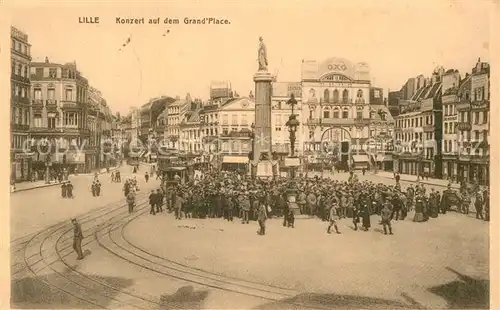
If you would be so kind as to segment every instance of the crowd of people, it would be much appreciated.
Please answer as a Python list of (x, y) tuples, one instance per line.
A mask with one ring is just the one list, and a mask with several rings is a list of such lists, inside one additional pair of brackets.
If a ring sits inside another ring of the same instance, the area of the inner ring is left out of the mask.
[(163, 212), (162, 205), (166, 203), (166, 209), (174, 214), (176, 219), (189, 218), (223, 218), (231, 222), (237, 216), (244, 225), (253, 220), (259, 221), (261, 227), (259, 234), (265, 234), (265, 220), (270, 217), (283, 217), (283, 226), (295, 228), (295, 215), (302, 214), (318, 217), (329, 224), (326, 232), (331, 233), (331, 228), (335, 227), (335, 232), (340, 233), (335, 221), (345, 218), (351, 219), (355, 230), (369, 231), (372, 226), (372, 215), (380, 216), (379, 224), (383, 226), (385, 233), (393, 234), (391, 221), (405, 220), (413, 210), (412, 222), (425, 222), (442, 214), (446, 214), (453, 207), (458, 212), (468, 214), (472, 204), (475, 208), (477, 218), (489, 221), (489, 195), (488, 190), (472, 192), (463, 188), (458, 191), (453, 190), (450, 185), (442, 192), (427, 188), (423, 183), (411, 184), (403, 190), (399, 180), (392, 185), (359, 180), (357, 175), (351, 171), (348, 181), (318, 178), (299, 178), (293, 181), (298, 193), (294, 204), (289, 202), (287, 192), (291, 186), (288, 178), (279, 178), (272, 180), (253, 179), (233, 172), (207, 172), (181, 185), (162, 187), (150, 194), (151, 215)]

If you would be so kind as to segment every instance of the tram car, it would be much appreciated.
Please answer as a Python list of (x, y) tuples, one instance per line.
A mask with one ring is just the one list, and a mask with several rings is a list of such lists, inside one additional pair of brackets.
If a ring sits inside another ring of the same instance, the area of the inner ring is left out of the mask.
[(158, 156), (158, 172), (160, 173), (162, 180), (162, 186), (167, 187), (185, 184), (190, 181), (194, 179), (194, 165), (186, 158), (176, 150), (163, 150), (161, 155)]

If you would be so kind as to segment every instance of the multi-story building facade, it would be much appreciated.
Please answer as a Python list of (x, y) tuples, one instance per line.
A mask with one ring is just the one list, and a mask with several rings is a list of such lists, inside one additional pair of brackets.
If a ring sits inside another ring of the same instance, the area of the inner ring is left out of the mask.
[(472, 182), (476, 182), (480, 184), (489, 184), (489, 110), (490, 106), (489, 97), (489, 86), (490, 68), (488, 63), (482, 62), (479, 59), (472, 71), (469, 82), (465, 83), (459, 93), (459, 103), (457, 104), (458, 120), (458, 137), (459, 145), (457, 174), (460, 181)]
[(167, 147), (179, 150), (180, 146), (179, 142), (181, 129), (180, 125), (186, 114), (191, 104), (191, 98), (187, 96), (186, 99), (181, 99), (180, 97), (176, 97), (176, 100), (167, 106), (167, 133), (166, 135), (167, 143)]
[(427, 175), (440, 178), (442, 175), (442, 158), (441, 156), (442, 144), (442, 77), (444, 74), (444, 68), (437, 68), (433, 73), (431, 79), (427, 79), (423, 87), (417, 90), (410, 100), (406, 100), (401, 112), (395, 119), (396, 128), (395, 129), (396, 149), (394, 153), (394, 168), (398, 173), (411, 174), (419, 176)]
[[(300, 116), (301, 125), (298, 131), (302, 137), (303, 142), (299, 153), (304, 154), (310, 163), (321, 161), (330, 160), (331, 155), (340, 149), (341, 156), (335, 160), (342, 168), (353, 167), (369, 167), (371, 161), (364, 147), (354, 147), (358, 145), (363, 146), (380, 130), (375, 129), (380, 125), (372, 125), (373, 108), (370, 107), (370, 93), (371, 87), (369, 66), (365, 63), (354, 64), (344, 58), (330, 58), (321, 62), (315, 61), (302, 61), (302, 78), (301, 82), (302, 90), (301, 102), (297, 106)], [(381, 105), (384, 114), (390, 114), (385, 106)], [(386, 132), (388, 126), (384, 125)]]
[[(32, 62), (31, 67), (31, 89), (32, 103), (31, 140), (34, 145), (33, 165), (34, 169), (52, 171), (67, 168), (70, 172), (76, 170), (80, 172), (91, 170), (91, 158), (96, 154), (96, 148), (89, 147), (90, 135), (87, 120), (89, 98), (88, 93), (88, 81), (79, 73), (75, 62), (63, 64), (51, 63), (47, 57), (44, 62)], [(43, 150), (40, 149), (39, 145), (44, 145)], [(50, 152), (46, 151), (47, 145)]]
[(470, 76), (467, 76), (462, 80), (458, 71), (451, 69), (446, 71), (445, 75), (443, 77), (442, 95), (443, 127), (442, 158), (443, 178), (448, 179), (456, 179), (457, 175), (458, 139), (457, 128), (458, 122), (457, 105), (459, 101), (459, 92), (462, 86), (470, 82)]
[[(292, 107), (286, 102), (291, 98), (292, 94), (297, 102), (297, 105), (294, 109), (294, 114), (299, 114), (300, 111), (298, 107), (300, 106), (302, 94), (302, 87), (300, 82), (274, 82), (272, 94), (271, 127), (272, 149), (277, 155), (282, 157), (288, 155), (290, 152), (290, 147), (289, 132), (286, 123), (292, 113)], [(295, 149), (303, 149), (300, 147), (303, 143), (303, 135), (298, 135), (295, 144)]]
[(252, 125), (255, 120), (255, 102), (249, 98), (244, 97), (230, 99), (220, 106), (219, 111), (219, 117), (220, 121), (218, 125), (220, 152), (221, 157), (220, 161), (222, 169), (247, 171), (249, 159), (248, 157), (249, 153), (252, 149)]
[(11, 179), (14, 181), (31, 179), (31, 164), (32, 156), (31, 151), (28, 146), (30, 124), (31, 122), (31, 109), (30, 105), (31, 85), (30, 79), (31, 47), (28, 41), (28, 35), (17, 29), (11, 26), (11, 149)]

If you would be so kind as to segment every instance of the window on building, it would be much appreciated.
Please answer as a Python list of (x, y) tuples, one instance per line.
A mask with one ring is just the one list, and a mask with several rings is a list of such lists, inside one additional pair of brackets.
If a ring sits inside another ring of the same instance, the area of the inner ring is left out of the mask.
[(26, 125), (30, 125), (29, 112), (27, 109), (24, 113), (24, 122), (22, 122)]
[(335, 119), (339, 118), (339, 110), (337, 109), (333, 111), (333, 118), (337, 118)]
[(47, 126), (48, 128), (55, 129), (56, 127), (56, 117), (55, 113), (50, 113), (48, 114), (47, 123), (48, 123)]
[(56, 78), (57, 74), (57, 69), (55, 68), (49, 68), (49, 77), (52, 78)]
[(234, 125), (238, 125), (238, 116), (237, 114), (233, 114), (231, 117), (231, 124)]
[(448, 123), (445, 123), (444, 126), (444, 133), (447, 134), (448, 134), (448, 131), (449, 127)]
[(42, 115), (40, 114), (34, 114), (33, 117), (33, 126), (38, 128), (42, 127)]
[(357, 92), (357, 98), (362, 98), (363, 96), (363, 92), (360, 88)]
[(310, 130), (309, 133), (309, 139), (313, 139), (314, 137), (314, 131)]
[(483, 124), (489, 123), (488, 122), (488, 111), (484, 111), (483, 114)]
[(41, 100), (42, 98), (42, 93), (41, 89), (34, 89), (34, 96), (35, 98), (33, 99), (37, 100)]
[(324, 102), (329, 102), (330, 100), (330, 93), (329, 89), (325, 89), (324, 92)]
[(65, 100), (68, 101), (73, 101), (73, 90), (71, 89), (66, 89), (65, 92)]
[(479, 122), (479, 112), (474, 112), (474, 124), (478, 124)]
[(222, 130), (223, 135), (228, 135), (229, 133), (229, 131), (227, 127), (223, 127)]
[(21, 64), (17, 64), (16, 67), (16, 75), (21, 76), (22, 69), (22, 65)]
[(246, 114), (242, 114), (241, 125), (246, 126), (248, 126), (248, 121), (247, 116)]
[(339, 100), (339, 93), (337, 89), (336, 88), (333, 92), (333, 102), (338, 102)]
[(49, 88), (47, 91), (47, 98), (50, 100), (54, 100), (55, 98), (55, 89), (53, 89)]
[(77, 126), (77, 113), (75, 112), (65, 112), (64, 114), (63, 125), (66, 126)]
[(327, 118), (326, 119), (330, 118), (330, 110), (328, 109), (324, 109), (323, 112), (323, 118)]
[(21, 43), (20, 42), (16, 42), (16, 51), (21, 51)]
[(475, 132), (474, 130), (474, 136), (475, 140), (473, 141), (480, 141), (480, 132), (476, 130)]
[(345, 104), (348, 100), (349, 93), (347, 89), (344, 89), (342, 94), (343, 102), (345, 102)]
[(412, 117), (411, 122), (411, 127), (415, 127), (414, 120)]
[(358, 119), (362, 119), (363, 118), (363, 114), (362, 111), (357, 111), (357, 115), (356, 118)]
[(349, 118), (348, 111), (344, 110), (343, 112), (342, 110), (342, 118)]

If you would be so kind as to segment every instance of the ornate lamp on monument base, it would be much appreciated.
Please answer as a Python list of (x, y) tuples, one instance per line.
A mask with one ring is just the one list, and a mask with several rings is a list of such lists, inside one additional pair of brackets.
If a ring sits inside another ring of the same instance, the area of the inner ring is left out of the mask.
[(255, 83), (255, 126), (253, 142), (253, 158), (250, 162), (252, 177), (275, 177), (275, 172), (277, 169), (272, 168), (279, 163), (274, 159), (272, 154), (271, 125), (271, 107), (272, 85), (273, 78), (272, 74), (267, 71), (267, 51), (264, 43), (262, 37), (259, 38), (258, 61), (259, 67), (258, 72), (254, 74), (253, 79)]

